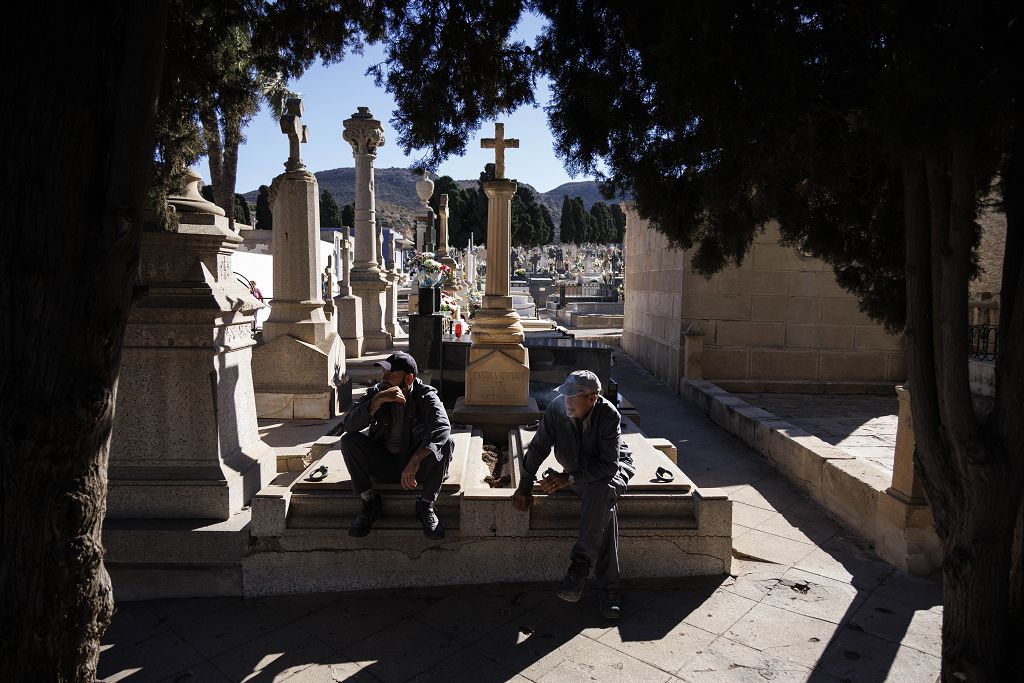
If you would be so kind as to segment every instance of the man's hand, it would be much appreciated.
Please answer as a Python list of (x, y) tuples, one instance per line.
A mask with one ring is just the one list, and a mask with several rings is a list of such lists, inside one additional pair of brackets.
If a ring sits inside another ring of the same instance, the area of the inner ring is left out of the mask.
[(415, 452), (403, 470), (401, 476), (401, 484), (403, 489), (410, 490), (415, 489), (418, 485), (416, 475), (421, 464), (424, 458), (431, 454), (430, 449), (422, 448)]
[(401, 476), (401, 484), (403, 489), (410, 490), (415, 489), (418, 485), (416, 477), (420, 462), (414, 458), (412, 458), (403, 470)]
[(522, 512), (527, 512), (533, 501), (532, 493), (528, 490), (516, 489), (511, 500), (513, 508), (517, 511)]
[(546, 494), (551, 494), (561, 490), (570, 488), (569, 476), (565, 474), (552, 474), (547, 477), (540, 480), (540, 486), (542, 491)]
[(376, 393), (371, 401), (371, 414), (376, 413), (380, 406), (386, 403), (395, 402), (403, 406), (406, 402), (406, 398), (400, 387), (391, 387)]

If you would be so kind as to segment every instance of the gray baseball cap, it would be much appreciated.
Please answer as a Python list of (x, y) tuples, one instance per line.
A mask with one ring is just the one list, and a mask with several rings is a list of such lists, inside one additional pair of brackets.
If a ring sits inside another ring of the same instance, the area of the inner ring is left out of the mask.
[(563, 384), (557, 387), (556, 391), (560, 394), (566, 396), (574, 396), (580, 394), (601, 392), (601, 382), (595, 373), (587, 370), (578, 370), (571, 373)]

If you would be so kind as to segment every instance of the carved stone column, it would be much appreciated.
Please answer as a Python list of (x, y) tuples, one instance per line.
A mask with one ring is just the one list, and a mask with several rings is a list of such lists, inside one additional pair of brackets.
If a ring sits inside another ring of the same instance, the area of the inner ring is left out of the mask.
[(527, 406), (529, 397), (529, 362), (527, 350), (523, 345), (524, 333), (519, 316), (511, 305), (509, 269), (511, 218), (511, 200), (518, 186), (514, 180), (502, 179), (484, 182), (484, 191), (488, 198), (488, 235), (486, 287), (481, 309), (477, 311), (472, 333), (473, 339), (466, 376), (466, 405), (486, 405)]
[(385, 327), (384, 318), (386, 307), (385, 297), (387, 286), (387, 280), (378, 261), (379, 249), (375, 210), (374, 163), (377, 148), (385, 143), (381, 122), (373, 118), (367, 107), (359, 107), (357, 112), (343, 123), (345, 129), (343, 137), (352, 147), (356, 168), (355, 191), (355, 204), (356, 256), (350, 275), (350, 285), (354, 294), (362, 301), (364, 350), (368, 351), (389, 349), (392, 344), (392, 337)]

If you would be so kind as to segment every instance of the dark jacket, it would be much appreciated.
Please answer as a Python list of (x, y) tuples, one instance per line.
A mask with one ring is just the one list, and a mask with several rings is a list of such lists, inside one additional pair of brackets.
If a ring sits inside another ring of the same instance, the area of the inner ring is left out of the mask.
[(537, 470), (554, 447), (556, 459), (567, 475), (572, 473), (577, 483), (586, 484), (620, 475), (623, 485), (635, 474), (631, 453), (621, 439), (621, 425), (619, 412), (611, 402), (600, 396), (579, 430), (575, 427), (565, 411), (565, 397), (559, 396), (548, 404), (537, 431), (523, 459), (523, 473), (520, 487), (528, 489), (536, 478)]
[[(416, 378), (401, 413), (405, 426), (402, 431), (405, 438), (401, 452), (410, 458), (420, 447), (427, 447), (438, 461), (451, 456), (454, 449), (449, 419), (435, 388)], [(374, 415), (370, 415), (370, 403), (373, 397), (384, 388), (379, 383), (367, 390), (366, 394), (351, 406), (344, 419), (345, 432), (358, 432), (369, 426), (369, 437), (386, 443), (391, 432), (392, 421), (399, 412), (396, 405), (392, 403), (383, 404)]]

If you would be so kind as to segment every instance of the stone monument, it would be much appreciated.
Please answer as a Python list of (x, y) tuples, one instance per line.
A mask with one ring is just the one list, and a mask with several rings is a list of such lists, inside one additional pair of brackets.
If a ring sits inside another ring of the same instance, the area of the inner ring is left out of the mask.
[(398, 320), (398, 294), (402, 273), (396, 264), (395, 253), (397, 246), (395, 240), (395, 234), (393, 230), (382, 231), (382, 238), (386, 243), (386, 249), (382, 249), (382, 252), (390, 255), (390, 260), (384, 262), (384, 272), (387, 280), (385, 318), (385, 330), (391, 335), (393, 340), (408, 338), (408, 334), (403, 330)]
[[(131, 310), (126, 328), (109, 454), (107, 507), (103, 531), (106, 564), (117, 600), (190, 594), (195, 595), (241, 594), (240, 556), (249, 543), (250, 501), (276, 474), (275, 451), (260, 439), (251, 368), (254, 314), (262, 305), (232, 271), (232, 256), (243, 239), (232, 231), (222, 209), (199, 196), (199, 176), (190, 171), (187, 192), (167, 199), (179, 211), (177, 232), (142, 232), (139, 283), (144, 293)], [(225, 549), (240, 548), (233, 567), (224, 566)]]
[(438, 247), (437, 252), (441, 263), (448, 266), (454, 270), (457, 268), (454, 260), (449, 253), (448, 236), (448, 220), (449, 214), (448, 201), (449, 199), (447, 194), (441, 194), (439, 197), (439, 204), (438, 215), (439, 219), (438, 242)]
[(504, 125), (496, 122), (496, 137), (480, 141), (482, 147), (496, 149), (495, 179), (483, 183), (488, 202), (487, 262), (485, 292), (481, 307), (476, 314), (466, 373), (466, 395), (457, 401), (453, 415), (457, 421), (468, 424), (491, 425), (490, 431), (484, 426), (485, 435), (498, 434), (512, 425), (527, 422), (539, 413), (535, 399), (529, 396), (530, 370), (528, 352), (524, 345), (524, 331), (512, 302), (509, 271), (511, 228), (511, 200), (517, 188), (516, 181), (505, 178), (504, 149), (519, 147), (519, 140), (504, 138)]
[(316, 177), (304, 167), (300, 154), (300, 143), (307, 139), (307, 129), (301, 122), (302, 104), (300, 99), (292, 98), (287, 101), (287, 113), (281, 117), (281, 130), (290, 140), (290, 156), (285, 164), (286, 172), (275, 178), (269, 191), (275, 227), (272, 238), (274, 290), (271, 313), (263, 328), (264, 343), (253, 351), (253, 371), (256, 387), (257, 410), (260, 417), (293, 418), (328, 418), (338, 413), (350, 386), (346, 377), (344, 347), (332, 324), (326, 319), (322, 295), (319, 244), (319, 193)]
[(334, 300), (337, 323), (337, 332), (344, 343), (346, 358), (356, 358), (362, 355), (364, 338), (363, 334), (362, 301), (353, 294), (349, 279), (352, 259), (352, 242), (346, 225), (342, 233), (335, 233), (335, 252), (340, 257), (339, 286), (339, 294)]
[[(435, 184), (425, 169), (421, 179), (416, 182), (416, 192), (423, 206), (422, 213), (416, 217), (418, 245), (417, 250), (421, 252), (437, 250), (437, 241), (434, 229), (436, 216), (433, 210), (429, 205), (429, 201), (433, 194)], [(422, 232), (419, 230), (422, 225)]]
[(373, 164), (376, 157), (376, 148), (384, 145), (385, 141), (381, 121), (374, 119), (367, 107), (358, 107), (357, 112), (343, 122), (345, 130), (342, 138), (352, 146), (355, 163), (355, 260), (350, 273), (350, 286), (353, 292), (362, 302), (364, 351), (386, 350), (392, 346), (392, 336), (385, 328), (386, 293), (388, 282), (379, 262), (379, 249), (375, 207), (374, 171)]

